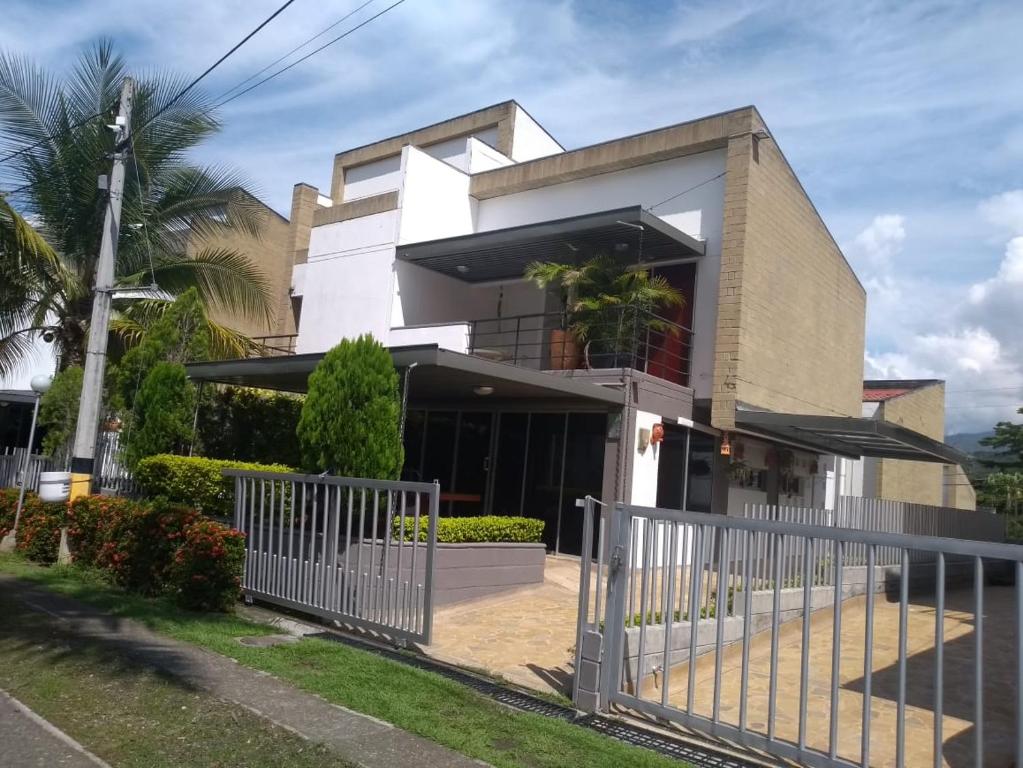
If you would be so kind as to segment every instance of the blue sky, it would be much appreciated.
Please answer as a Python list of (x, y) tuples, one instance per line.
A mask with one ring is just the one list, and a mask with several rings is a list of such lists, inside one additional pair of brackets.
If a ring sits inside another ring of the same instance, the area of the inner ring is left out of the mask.
[[(1023, 402), (1023, 77), (1019, 73), (1019, 34), (1023, 27), (1023, 2), (663, 2), (631, 3), (470, 0), (409, 0), (349, 38), (223, 109), (224, 132), (197, 153), (204, 161), (229, 164), (245, 172), (266, 200), (287, 214), (292, 185), (300, 180), (327, 188), (333, 154), (339, 150), (513, 97), (569, 148), (752, 103), (759, 108), (869, 292), (867, 375), (947, 378), (949, 431), (984, 429)], [(31, 55), (58, 73), (69, 68), (81, 47), (102, 35), (112, 36), (138, 71), (168, 66), (186, 74), (197, 74), (280, 3), (276, 0), (138, 0), (6, 1), (0, 48)], [(218, 95), (360, 4), (362, 0), (299, 0), (209, 79), (207, 90)], [(375, 0), (354, 22), (388, 6), (387, 0)]]

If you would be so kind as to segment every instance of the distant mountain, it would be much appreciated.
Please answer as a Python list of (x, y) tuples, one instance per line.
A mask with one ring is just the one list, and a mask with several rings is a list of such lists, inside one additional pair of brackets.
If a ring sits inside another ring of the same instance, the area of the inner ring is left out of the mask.
[(981, 454), (989, 454), (992, 449), (980, 444), (981, 439), (994, 435), (993, 429), (988, 431), (971, 433), (961, 433), (946, 435), (945, 442), (949, 445), (964, 453), (972, 455)]

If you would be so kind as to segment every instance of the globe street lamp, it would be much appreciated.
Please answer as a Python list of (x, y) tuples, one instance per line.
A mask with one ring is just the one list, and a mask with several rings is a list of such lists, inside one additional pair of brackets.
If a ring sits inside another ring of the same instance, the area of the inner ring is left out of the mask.
[(17, 531), (23, 506), (28, 480), (28, 470), (33, 444), (41, 397), (48, 391), (52, 383), (52, 377), (47, 375), (38, 375), (31, 379), (30, 386), (34, 393), (34, 405), (27, 447), (20, 474), (20, 489), (15, 518), (12, 529), (0, 542), (0, 552), (12, 552), (15, 548)]

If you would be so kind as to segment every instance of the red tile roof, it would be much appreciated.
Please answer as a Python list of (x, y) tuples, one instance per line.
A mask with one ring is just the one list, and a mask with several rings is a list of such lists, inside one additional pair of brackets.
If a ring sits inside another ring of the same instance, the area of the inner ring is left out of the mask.
[(913, 389), (904, 387), (902, 388), (864, 388), (862, 402), (882, 402), (907, 393)]

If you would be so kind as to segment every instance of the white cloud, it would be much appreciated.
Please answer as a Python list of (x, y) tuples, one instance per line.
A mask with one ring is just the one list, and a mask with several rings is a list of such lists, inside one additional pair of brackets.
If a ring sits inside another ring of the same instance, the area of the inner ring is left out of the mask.
[(1001, 229), (1013, 234), (1023, 234), (1023, 190), (1018, 189), (1005, 192), (982, 201), (978, 207), (981, 216), (990, 223)]
[(906, 238), (905, 216), (897, 214), (886, 214), (876, 216), (868, 227), (857, 235), (848, 254), (855, 262), (859, 260), (868, 272), (883, 273), (890, 269), (893, 257), (901, 251)]

